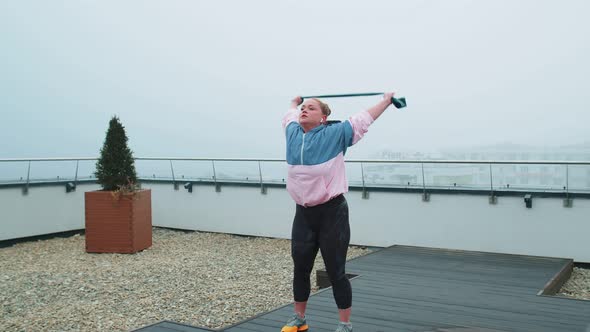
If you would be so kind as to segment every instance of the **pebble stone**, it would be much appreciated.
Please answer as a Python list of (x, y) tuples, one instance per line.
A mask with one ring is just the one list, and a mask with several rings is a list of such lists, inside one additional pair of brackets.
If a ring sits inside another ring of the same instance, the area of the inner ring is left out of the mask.
[(572, 274), (568, 281), (563, 285), (561, 289), (558, 293), (558, 295), (568, 297), (585, 300), (590, 300), (590, 269), (586, 269), (577, 267), (574, 267)]
[[(0, 331), (129, 331), (164, 320), (174, 321), (191, 325), (218, 328), (229, 325), (285, 304), (292, 302), (292, 265), (289, 240), (200, 232), (188, 232), (157, 228), (153, 228), (153, 246), (136, 254), (89, 254), (84, 251), (84, 235), (21, 243), (0, 250)], [(557, 295), (590, 300), (590, 269), (574, 268), (572, 276)], [(368, 248), (351, 246), (348, 252), (349, 259), (370, 253)], [(318, 291), (315, 279), (315, 268), (324, 269), (319, 253), (312, 276), (312, 291)]]
[[(188, 232), (157, 228), (153, 229), (153, 246), (137, 254), (89, 254), (85, 252), (84, 235), (21, 243), (0, 250), (0, 331), (129, 331), (164, 320), (168, 320), (198, 326), (218, 328), (232, 324), (285, 304), (292, 302), (292, 265), (289, 240), (200, 232)], [(360, 256), (370, 252), (365, 248), (350, 246), (348, 258)], [(314, 267), (324, 269), (319, 252)], [(312, 291), (317, 291), (314, 268), (312, 275)]]

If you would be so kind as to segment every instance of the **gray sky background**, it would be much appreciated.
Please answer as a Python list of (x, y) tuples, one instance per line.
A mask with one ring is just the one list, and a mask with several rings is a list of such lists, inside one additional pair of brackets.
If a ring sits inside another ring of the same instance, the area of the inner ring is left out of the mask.
[[(97, 156), (111, 115), (119, 115), (127, 131), (135, 156), (235, 157), (284, 157), (284, 137), (279, 122), (294, 95), (352, 93), (393, 90), (408, 98), (409, 108), (399, 111), (392, 108), (373, 125), (365, 139), (349, 152), (351, 157), (363, 157), (384, 149), (428, 152), (443, 148), (460, 148), (504, 142), (542, 146), (589, 142), (590, 70), (590, 3), (586, 1), (495, 0), (491, 1), (301, 1), (18, 1), (0, 2), (0, 125), (1, 157), (58, 157)], [(342, 119), (377, 102), (379, 97), (329, 100), (335, 119)]]

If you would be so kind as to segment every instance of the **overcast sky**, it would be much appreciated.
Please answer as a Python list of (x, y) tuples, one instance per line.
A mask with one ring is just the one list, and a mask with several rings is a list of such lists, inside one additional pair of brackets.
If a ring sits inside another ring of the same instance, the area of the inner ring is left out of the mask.
[[(19, 1), (0, 2), (0, 142), (0, 157), (62, 157), (98, 156), (111, 115), (118, 114), (126, 128), (135, 156), (216, 157), (284, 157), (284, 136), (279, 122), (294, 95), (376, 92), (390, 90), (407, 97), (409, 108), (399, 111), (392, 108), (372, 126), (365, 139), (349, 152), (352, 157), (364, 157), (383, 149), (411, 151), (435, 151), (441, 148), (487, 145), (503, 142), (536, 145), (558, 145), (589, 141), (590, 33), (590, 1), (493, 0), (487, 1), (389, 1), (270, 1), (106, 1)], [(332, 106), (334, 119), (343, 119), (377, 102), (379, 97), (326, 100)]]

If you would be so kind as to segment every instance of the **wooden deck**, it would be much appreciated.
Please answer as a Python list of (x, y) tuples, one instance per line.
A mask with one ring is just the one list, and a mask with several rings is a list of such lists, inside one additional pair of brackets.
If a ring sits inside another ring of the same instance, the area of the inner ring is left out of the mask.
[[(476, 332), (510, 331), (545, 332), (590, 332), (590, 301), (586, 301), (539, 295), (546, 288), (554, 287), (560, 280), (555, 276), (566, 275), (572, 264), (570, 259), (538, 257), (399, 246), (393, 246), (353, 260), (347, 264), (347, 273), (359, 275), (351, 281), (353, 289), (353, 308), (352, 321), (355, 332), (399, 331), (424, 332)], [(339, 317), (330, 287), (313, 295), (308, 302), (307, 320), (310, 327), (309, 332), (333, 332)], [(293, 311), (291, 304), (223, 329), (228, 332), (278, 332)], [(138, 330), (143, 332), (202, 331), (212, 331), (169, 322), (163, 322)]]
[(137, 332), (191, 332), (212, 331), (216, 331), (214, 330), (205, 328), (201, 328), (190, 326), (183, 324), (176, 323), (174, 322), (164, 321), (158, 323), (135, 330)]

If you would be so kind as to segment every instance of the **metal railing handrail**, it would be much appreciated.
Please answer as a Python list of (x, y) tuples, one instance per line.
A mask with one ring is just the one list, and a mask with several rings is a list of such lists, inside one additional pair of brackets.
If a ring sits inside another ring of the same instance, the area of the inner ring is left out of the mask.
[[(583, 165), (590, 166), (590, 161), (575, 161), (553, 160), (486, 160), (434, 159), (348, 159), (344, 162), (353, 163), (379, 163), (402, 164), (483, 164), (487, 165), (491, 164), (526, 165)], [(219, 158), (189, 157), (135, 157), (134, 160), (169, 161), (221, 161), (250, 162), (284, 162), (287, 160), (280, 158)], [(62, 157), (58, 158), (0, 158), (0, 162), (18, 162), (41, 161), (87, 161), (98, 160), (97, 157)]]
[[(568, 197), (570, 192), (569, 183), (569, 170), (570, 166), (577, 165), (590, 166), (590, 161), (541, 160), (462, 160), (456, 159), (452, 160), (446, 159), (348, 159), (346, 163), (355, 163), (360, 164), (363, 193), (363, 198), (368, 198), (368, 192), (366, 191), (365, 168), (366, 164), (414, 164), (420, 166), (424, 199), (428, 199), (427, 187), (424, 164), (453, 165), (484, 165), (489, 166), (489, 171), (490, 181), (489, 185), (490, 197), (494, 199), (494, 192), (500, 189), (494, 187), (493, 165), (556, 165), (565, 167), (565, 186), (562, 188)], [(215, 183), (216, 191), (220, 191), (220, 185), (216, 170), (215, 162), (256, 162), (258, 165), (258, 179), (260, 183), (261, 193), (266, 194), (265, 181), (262, 173), (261, 162), (275, 162), (286, 163), (286, 160), (281, 158), (214, 158), (192, 157), (135, 157), (135, 161), (168, 161), (170, 164), (170, 170), (175, 190), (178, 186), (174, 168), (173, 161), (195, 161), (210, 162), (212, 167), (213, 175), (212, 179)], [(71, 187), (75, 188), (78, 178), (79, 161), (94, 161), (99, 159), (95, 157), (60, 157), (58, 158), (0, 158), (0, 163), (7, 162), (24, 162), (28, 163), (26, 180), (24, 183), (23, 193), (27, 193), (31, 180), (30, 176), (31, 164), (35, 162), (76, 161), (76, 169), (73, 184), (67, 184)], [(456, 186), (455, 182), (452, 186)]]
[(40, 161), (77, 161), (94, 160), (98, 160), (98, 158), (94, 157), (62, 157), (64, 158), (58, 157), (60, 158), (0, 158), (0, 162), (19, 162)]

